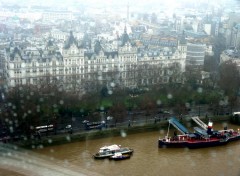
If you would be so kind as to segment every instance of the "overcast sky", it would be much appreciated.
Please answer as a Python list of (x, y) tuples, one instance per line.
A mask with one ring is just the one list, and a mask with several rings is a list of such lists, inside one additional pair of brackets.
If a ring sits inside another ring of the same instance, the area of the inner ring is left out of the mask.
[(223, 6), (235, 4), (238, 5), (240, 4), (240, 0), (0, 0), (0, 3), (9, 5), (10, 4), (17, 4), (21, 6), (22, 5), (40, 5), (47, 6), (45, 5), (54, 6), (59, 6), (63, 7), (74, 6), (74, 5), (79, 6), (92, 7), (117, 6), (121, 7), (125, 6), (126, 7), (128, 3), (130, 7), (144, 7), (146, 10), (152, 7), (155, 7), (168, 6), (172, 8), (177, 7), (188, 7), (192, 6), (197, 7), (201, 4), (206, 4), (219, 6)]

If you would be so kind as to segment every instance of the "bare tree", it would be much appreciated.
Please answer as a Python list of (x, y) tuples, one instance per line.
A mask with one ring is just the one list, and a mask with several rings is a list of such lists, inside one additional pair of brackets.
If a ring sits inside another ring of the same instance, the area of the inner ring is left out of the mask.
[(220, 66), (219, 75), (219, 86), (224, 90), (226, 94), (236, 94), (239, 89), (240, 83), (240, 77), (239, 72), (237, 66), (234, 62), (230, 61), (228, 61), (224, 63)]

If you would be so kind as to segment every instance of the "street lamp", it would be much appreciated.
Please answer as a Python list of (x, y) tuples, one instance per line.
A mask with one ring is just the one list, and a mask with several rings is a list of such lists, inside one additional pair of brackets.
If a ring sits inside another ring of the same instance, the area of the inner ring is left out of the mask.
[(198, 110), (198, 115), (200, 118), (200, 105), (199, 103)]

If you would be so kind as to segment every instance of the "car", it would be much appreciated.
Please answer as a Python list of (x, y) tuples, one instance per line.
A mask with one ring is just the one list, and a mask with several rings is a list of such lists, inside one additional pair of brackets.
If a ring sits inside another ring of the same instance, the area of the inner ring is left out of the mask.
[(83, 120), (82, 123), (85, 124), (90, 122), (87, 120)]
[(108, 120), (112, 120), (114, 118), (112, 116), (108, 116), (107, 119)]

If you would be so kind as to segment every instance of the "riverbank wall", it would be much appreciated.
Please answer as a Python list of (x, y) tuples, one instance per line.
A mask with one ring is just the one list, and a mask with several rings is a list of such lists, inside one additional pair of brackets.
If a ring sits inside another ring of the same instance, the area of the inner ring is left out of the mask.
[[(67, 134), (62, 134), (42, 137), (41, 139), (33, 139), (29, 140), (21, 141), (16, 144), (20, 147), (28, 149), (32, 149), (41, 148), (49, 146), (65, 144), (72, 142), (84, 141), (102, 138), (113, 137), (115, 137), (120, 136), (125, 137), (128, 135), (139, 133), (156, 131), (167, 130), (168, 126), (168, 120), (162, 120), (160, 121), (155, 121), (151, 123), (142, 124), (138, 125), (132, 125), (124, 127), (122, 126), (111, 128), (104, 128), (100, 130), (83, 131), (79, 132), (74, 132), (71, 134), (65, 133)], [(200, 117), (201, 120), (206, 123), (211, 119), (211, 121), (221, 123), (221, 122), (225, 122), (229, 123), (230, 121), (230, 116), (214, 116), (210, 117)], [(196, 126), (190, 117), (185, 117), (182, 119), (178, 119), (187, 127), (189, 127)]]

